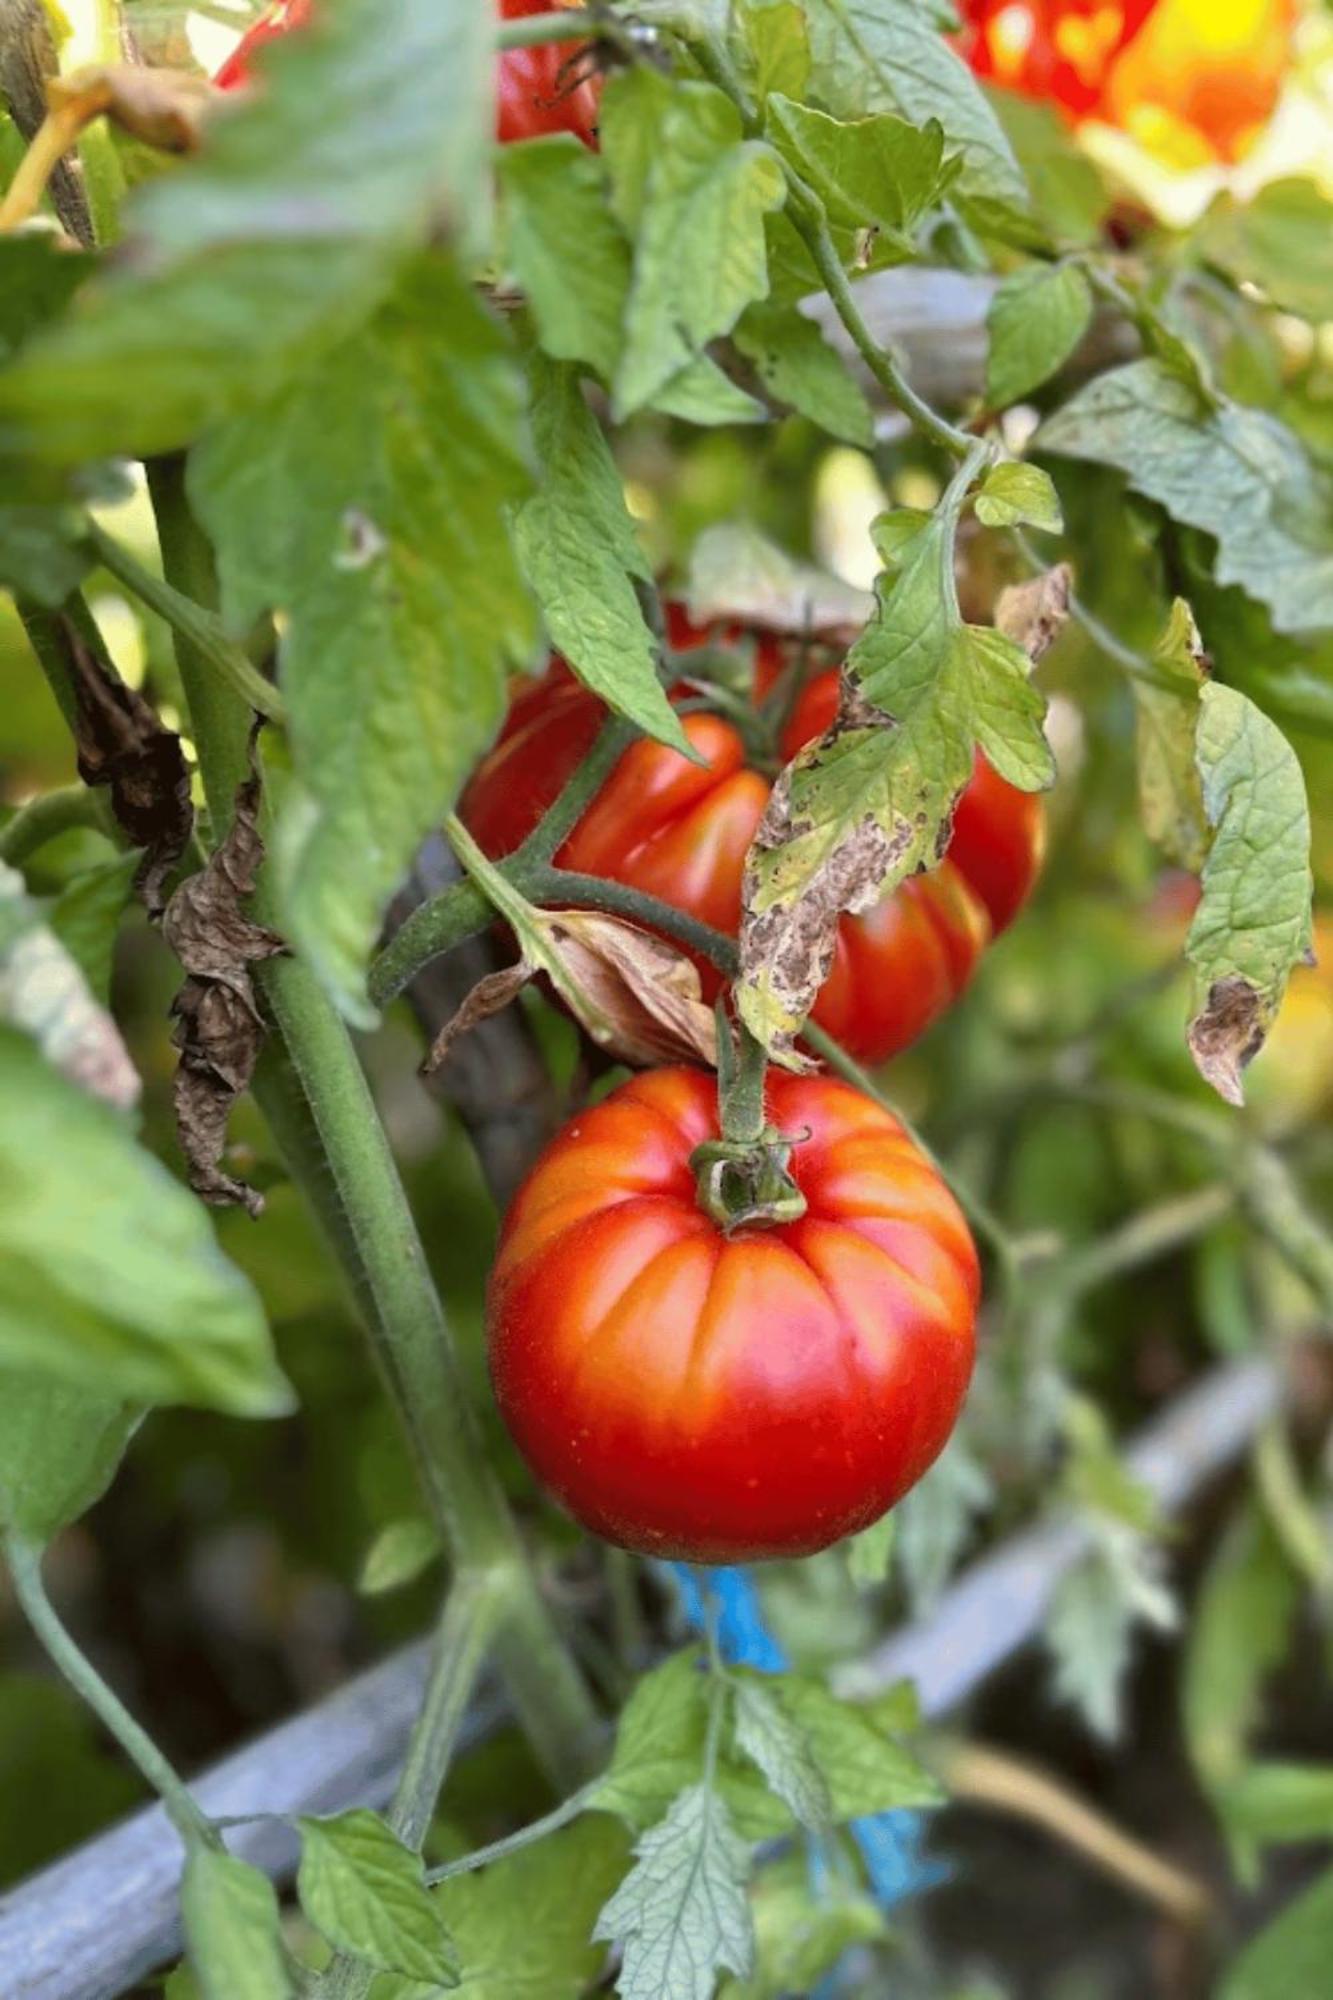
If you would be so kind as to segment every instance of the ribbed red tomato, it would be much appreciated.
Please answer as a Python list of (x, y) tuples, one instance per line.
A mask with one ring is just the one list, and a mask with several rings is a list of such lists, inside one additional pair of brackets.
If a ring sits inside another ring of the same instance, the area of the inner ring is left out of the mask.
[[(909, 1045), (961, 995), (987, 942), (1010, 922), (1032, 888), (1043, 854), (1044, 814), (1040, 799), (1010, 787), (978, 756), (973, 779), (960, 802), (947, 855), (930, 873), (912, 878), (867, 914), (841, 919), (832, 966), (812, 1017), (860, 1061), (876, 1063)], [(632, 745), (556, 856), (559, 865), (632, 885), (733, 936), (739, 929), (743, 863), (769, 796), (770, 780), (747, 765), (741, 734), (733, 722), (705, 711), (683, 717), (685, 735), (706, 761), (701, 767), (651, 740)], [(558, 660), (516, 696), (497, 744), (477, 770), (461, 802), (461, 816), (488, 855), (503, 856), (518, 846), (591, 746), (605, 712)], [(780, 746), (787, 758), (824, 729), (837, 707), (837, 674), (829, 670), (811, 681), (797, 705)], [(756, 667), (756, 692), (764, 693), (780, 666), (781, 648), (771, 639), (761, 642)], [(678, 651), (704, 643), (707, 637), (671, 606), (671, 639)], [(699, 962), (707, 998), (720, 986), (709, 965)]]
[(691, 1153), (718, 1133), (715, 1078), (702, 1071), (678, 1068), (643, 1073), (568, 1124), (538, 1161), (507, 1215), (488, 1293), (489, 1361), (500, 1411), (532, 1470), (582, 1524), (607, 1539), (651, 1555), (714, 1563), (807, 1555), (869, 1525), (921, 1478), (952, 1432), (972, 1373), (979, 1282), (976, 1252), (965, 1221), (939, 1176), (889, 1113), (839, 1081), (769, 1071), (767, 1114), (784, 1133), (798, 1136), (789, 1169), (808, 1206), (801, 1220), (725, 1233), (697, 1204)]
[[(497, 136), (502, 143), (559, 132), (571, 132), (589, 146), (595, 145), (599, 87), (595, 79), (584, 79), (571, 88), (561, 72), (566, 61), (578, 51), (578, 43), (546, 44), (503, 52), (499, 58), (497, 86)], [(307, 23), (314, 10), (314, 0), (276, 0), (256, 22), (217, 73), (214, 81), (225, 89), (250, 82), (252, 55), (264, 44)], [(560, 0), (497, 0), (498, 17), (507, 20), (559, 11)]]

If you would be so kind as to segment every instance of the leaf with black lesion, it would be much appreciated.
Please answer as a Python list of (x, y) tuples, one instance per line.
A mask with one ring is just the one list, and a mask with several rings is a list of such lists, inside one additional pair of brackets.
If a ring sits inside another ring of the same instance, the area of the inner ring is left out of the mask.
[(75, 726), (78, 771), (85, 784), (109, 788), (113, 813), (131, 845), (145, 850), (133, 884), (151, 919), (160, 920), (167, 905), (166, 882), (189, 843), (194, 824), (189, 772), (179, 735), (166, 728), (148, 701), (121, 679), (98, 657), (71, 616), (62, 610), (55, 617), (71, 669), (77, 714)]
[(162, 918), (163, 935), (188, 974), (173, 1004), (174, 1042), (180, 1053), (174, 1089), (177, 1124), (191, 1185), (210, 1205), (244, 1205), (253, 1217), (263, 1210), (262, 1195), (221, 1167), (228, 1118), (235, 1099), (249, 1086), (266, 1032), (249, 968), (286, 951), (284, 939), (246, 913), (266, 849), (257, 826), (262, 787), (255, 746), (263, 720), (256, 717), (249, 742), (250, 774), (237, 789), (231, 828), (204, 868), (178, 886)]

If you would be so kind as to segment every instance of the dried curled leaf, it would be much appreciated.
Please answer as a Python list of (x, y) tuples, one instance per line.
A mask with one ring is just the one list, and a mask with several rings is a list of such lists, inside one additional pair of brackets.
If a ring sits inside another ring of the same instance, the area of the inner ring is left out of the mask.
[(42, 920), (37, 906), (25, 896), (21, 876), (0, 864), (0, 1018), (31, 1035), (54, 1068), (84, 1090), (121, 1110), (128, 1110), (138, 1103), (142, 1084), (114, 1020), (95, 1000), (76, 961)]
[(996, 629), (1024, 650), (1034, 665), (1040, 661), (1059, 636), (1068, 619), (1073, 570), (1068, 563), (1059, 563), (1023, 584), (1006, 587), (995, 601), (994, 620)]
[(252, 893), (265, 850), (257, 825), (261, 786), (255, 747), (262, 722), (257, 719), (250, 737), (250, 775), (238, 788), (231, 827), (203, 870), (180, 885), (165, 910), (162, 932), (188, 975), (171, 1008), (177, 1024), (172, 1038), (181, 1055), (173, 1090), (177, 1123), (192, 1188), (212, 1205), (243, 1204), (252, 1215), (260, 1214), (264, 1201), (257, 1191), (225, 1173), (220, 1166), (231, 1105), (250, 1083), (266, 1030), (257, 1004), (249, 967), (287, 950), (281, 936), (247, 916), (242, 904)]
[(131, 65), (90, 65), (47, 80), (46, 95), (49, 110), (80, 129), (103, 114), (132, 136), (157, 149), (177, 153), (190, 153), (198, 148), (207, 116), (226, 98), (209, 79), (187, 70)]
[(577, 1020), (598, 1045), (624, 1062), (642, 1066), (681, 1061), (716, 1063), (716, 1030), (713, 1012), (703, 1001), (697, 968), (675, 948), (655, 936), (614, 917), (586, 910), (534, 911), (531, 920), (540, 941), (513, 966), (483, 978), (437, 1037), (422, 1068), (429, 1074), (441, 1066), (459, 1035), (509, 1004), (530, 978), (546, 973)]
[(56, 620), (73, 672), (77, 709), (76, 738), (78, 772), (87, 785), (109, 787), (114, 815), (132, 844), (145, 850), (133, 884), (151, 919), (161, 918), (165, 904), (165, 882), (188, 844), (193, 825), (189, 775), (178, 734), (165, 728), (147, 700), (103, 666), (68, 615), (58, 612)]

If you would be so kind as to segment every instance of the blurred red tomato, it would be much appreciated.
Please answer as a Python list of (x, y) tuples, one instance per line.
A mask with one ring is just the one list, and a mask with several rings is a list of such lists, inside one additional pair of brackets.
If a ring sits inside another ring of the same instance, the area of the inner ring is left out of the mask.
[(1239, 157), (1274, 110), (1290, 55), (1297, 0), (959, 0), (964, 23), (959, 45), (975, 72), (987, 80), (1057, 104), (1074, 120), (1097, 119), (1122, 128), (1168, 164), (1187, 166)]
[[(571, 132), (590, 147), (595, 146), (600, 84), (594, 77), (573, 81), (563, 74), (564, 64), (578, 53), (578, 43), (545, 44), (502, 52), (499, 60), (497, 84), (497, 138), (503, 143), (558, 132)], [(254, 51), (289, 31), (300, 28), (310, 20), (315, 0), (274, 0), (274, 4), (256, 21), (215, 76), (216, 83), (225, 90), (249, 83)], [(499, 18), (509, 20), (559, 11), (559, 0), (497, 0)]]

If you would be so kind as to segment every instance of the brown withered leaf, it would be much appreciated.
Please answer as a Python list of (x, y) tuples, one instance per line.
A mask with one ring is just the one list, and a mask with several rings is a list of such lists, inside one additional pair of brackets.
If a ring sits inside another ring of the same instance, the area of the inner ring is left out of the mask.
[(1231, 974), (1212, 983), (1203, 1009), (1190, 1024), (1187, 1037), (1190, 1053), (1201, 1075), (1227, 1103), (1239, 1107), (1245, 1102), (1241, 1073), (1263, 1046), (1273, 1010), (1250, 981), (1240, 974)]
[(286, 951), (280, 935), (248, 917), (243, 905), (252, 893), (265, 850), (257, 825), (261, 786), (255, 747), (262, 721), (257, 718), (250, 737), (250, 776), (238, 787), (231, 828), (202, 870), (179, 885), (162, 919), (163, 934), (188, 975), (173, 1003), (174, 1043), (180, 1053), (174, 1089), (177, 1125), (192, 1188), (213, 1205), (243, 1204), (253, 1216), (263, 1211), (259, 1192), (224, 1172), (220, 1166), (231, 1105), (249, 1085), (266, 1031), (253, 988), (250, 966)]
[(1040, 661), (1059, 636), (1068, 620), (1073, 568), (1067, 563), (1060, 563), (1026, 582), (1006, 587), (997, 598), (994, 613), (994, 624), (999, 631), (1024, 649), (1034, 664)]
[(691, 961), (669, 943), (616, 917), (577, 909), (533, 912), (541, 949), (481, 981), (437, 1037), (422, 1067), (427, 1075), (439, 1067), (460, 1034), (510, 1003), (526, 982), (545, 972), (580, 1024), (600, 1047), (626, 1063), (643, 1066), (682, 1061), (716, 1063), (716, 1027), (712, 1009), (703, 1001), (698, 971)]
[(77, 708), (76, 741), (78, 772), (87, 785), (109, 787), (114, 815), (133, 846), (145, 849), (133, 886), (154, 921), (163, 915), (165, 882), (188, 844), (193, 826), (189, 773), (178, 734), (166, 729), (145, 697), (105, 668), (67, 614), (55, 616), (73, 672)]
[(81, 128), (103, 114), (132, 136), (157, 149), (179, 154), (197, 150), (208, 114), (227, 99), (208, 78), (187, 70), (119, 64), (86, 66), (48, 80), (45, 93), (50, 112)]

